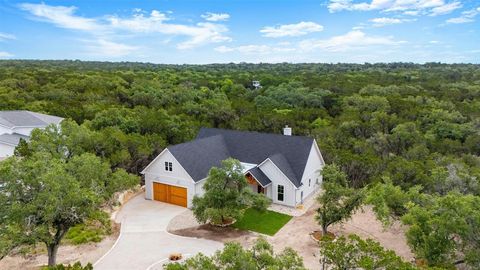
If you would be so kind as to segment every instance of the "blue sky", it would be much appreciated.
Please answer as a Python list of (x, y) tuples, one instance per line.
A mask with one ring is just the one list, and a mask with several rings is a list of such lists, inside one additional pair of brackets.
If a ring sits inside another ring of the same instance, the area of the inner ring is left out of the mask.
[(264, 0), (159, 0), (137, 1), (112, 0), (64, 1), (60, 0), (28, 1), (0, 0), (0, 59), (71, 59), (113, 61), (135, 61), (159, 63), (192, 63), (196, 64), (232, 62), (382, 62), (405, 61), (422, 63), (431, 61), (480, 63), (480, 0)]

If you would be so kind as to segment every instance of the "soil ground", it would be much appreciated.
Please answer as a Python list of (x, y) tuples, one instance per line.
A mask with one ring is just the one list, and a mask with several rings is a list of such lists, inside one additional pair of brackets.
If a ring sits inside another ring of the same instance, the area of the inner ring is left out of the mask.
[[(376, 219), (370, 207), (364, 207), (362, 210), (357, 212), (351, 219), (340, 225), (334, 226), (329, 230), (337, 235), (357, 234), (363, 238), (371, 238), (377, 241), (386, 248), (393, 250), (400, 256), (409, 261), (413, 259), (413, 255), (408, 247), (404, 233), (405, 228), (396, 222), (390, 228), (384, 228), (380, 222)], [(273, 236), (264, 236), (274, 247), (275, 252), (280, 252), (286, 247), (290, 247), (294, 249), (303, 257), (305, 265), (308, 269), (319, 269), (319, 252), (318, 243), (311, 238), (310, 233), (320, 229), (314, 218), (317, 205), (315, 204), (308, 209), (304, 215), (292, 218), (284, 227)], [(241, 244), (245, 247), (250, 247), (255, 240), (261, 234), (246, 231), (242, 231), (234, 228), (220, 228), (209, 225), (199, 225), (194, 220), (190, 211), (173, 219), (168, 229), (171, 233), (184, 236), (204, 238), (224, 242), (235, 241)]]
[[(68, 264), (80, 261), (84, 265), (88, 263), (94, 263), (113, 246), (118, 236), (118, 232), (115, 233), (110, 235), (98, 243), (91, 243), (77, 246), (71, 245), (64, 245), (60, 246), (57, 257), (57, 263)], [(9, 270), (15, 270), (22, 269), (29, 270), (38, 269), (42, 266), (47, 264), (48, 259), (46, 253), (46, 249), (43, 245), (39, 244), (34, 255), (23, 256), (19, 254), (6, 257), (0, 261), (0, 269)]]

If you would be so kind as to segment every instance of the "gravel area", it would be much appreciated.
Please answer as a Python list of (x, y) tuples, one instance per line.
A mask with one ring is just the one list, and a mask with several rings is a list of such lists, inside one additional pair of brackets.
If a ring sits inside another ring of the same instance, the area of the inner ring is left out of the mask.
[(171, 231), (180, 230), (196, 227), (200, 226), (201, 224), (197, 222), (191, 210), (188, 210), (177, 216), (173, 218), (170, 222), (167, 227), (167, 231)]

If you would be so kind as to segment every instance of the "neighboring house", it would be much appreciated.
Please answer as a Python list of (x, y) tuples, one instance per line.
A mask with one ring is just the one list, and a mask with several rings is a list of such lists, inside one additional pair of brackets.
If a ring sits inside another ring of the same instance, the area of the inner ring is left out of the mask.
[(324, 161), (316, 142), (313, 138), (301, 136), (291, 136), (291, 129), (287, 126), (284, 130), (284, 135), (209, 128), (202, 128), (194, 141), (188, 142), (168, 147), (157, 156), (142, 172), (145, 176), (146, 199), (162, 201), (191, 208), (194, 195), (201, 196), (204, 192), (202, 187), (211, 168), (221, 166), (221, 161), (231, 157), (239, 160), (248, 182), (254, 192), (262, 193), (271, 198), (273, 203), (295, 207), (299, 205), (316, 190), (320, 187), (322, 180), (320, 172), (324, 165)]
[(0, 158), (4, 158), (13, 155), (15, 148), (19, 143), (21, 139), (28, 140), (33, 129), (38, 128), (44, 128), (51, 124), (55, 124), (58, 125), (64, 119), (59, 117), (23, 110), (18, 110), (14, 111), (0, 111)]

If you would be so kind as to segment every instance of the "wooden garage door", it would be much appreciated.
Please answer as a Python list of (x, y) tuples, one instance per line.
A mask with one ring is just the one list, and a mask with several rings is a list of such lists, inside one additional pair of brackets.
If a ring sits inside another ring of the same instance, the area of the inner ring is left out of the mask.
[(187, 207), (187, 190), (186, 188), (170, 185), (159, 183), (153, 183), (153, 194), (154, 200), (160, 201), (177, 205)]

